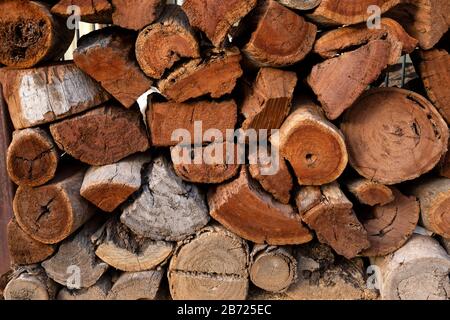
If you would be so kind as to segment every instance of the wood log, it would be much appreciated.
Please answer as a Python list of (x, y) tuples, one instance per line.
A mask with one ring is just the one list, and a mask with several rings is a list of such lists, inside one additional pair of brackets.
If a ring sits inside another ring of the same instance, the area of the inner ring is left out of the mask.
[(0, 39), (0, 64), (18, 68), (30, 68), (42, 62), (59, 60), (64, 54), (69, 47), (74, 36), (74, 30), (69, 30), (66, 25), (65, 20), (59, 17), (53, 16), (50, 12), (50, 7), (43, 3), (32, 1), (23, 1), (8, 0), (0, 2), (0, 11), (2, 14), (0, 17), (0, 33), (2, 36)]
[(80, 19), (84, 22), (91, 23), (108, 24), (112, 22), (112, 8), (111, 3), (107, 0), (61, 0), (51, 8), (51, 13), (60, 16), (67, 19), (75, 12), (67, 9), (70, 6), (78, 6), (80, 11)]
[(88, 288), (76, 290), (71, 290), (65, 287), (62, 288), (58, 293), (56, 299), (59, 300), (69, 300), (71, 301), (80, 300), (84, 301), (89, 300), (107, 300), (108, 293), (110, 292), (112, 285), (111, 279), (106, 273), (98, 280), (96, 284)]
[(349, 153), (350, 164), (361, 175), (366, 178), (379, 183), (390, 185), (414, 179), (434, 168), (447, 150), (448, 136), (448, 129), (445, 122), (431, 103), (421, 96), (413, 92), (396, 88), (381, 88), (370, 90), (356, 102), (345, 116), (341, 125), (341, 129), (345, 136)]
[(395, 201), (383, 206), (378, 205), (371, 209), (368, 216), (364, 217), (360, 215), (364, 227), (367, 231), (370, 243), (370, 247), (362, 252), (361, 255), (371, 257), (388, 255), (403, 246), (412, 235), (418, 223), (420, 210), (419, 203), (415, 197), (409, 197), (405, 196), (396, 189), (392, 189), (395, 197)]
[(448, 280), (448, 275), (450, 271), (450, 258), (437, 241), (430, 237), (421, 235), (413, 235), (413, 237), (401, 248), (392, 254), (384, 257), (375, 258), (372, 262), (380, 268), (381, 277), (380, 290), (382, 300), (449, 300), (450, 284)]
[(2, 69), (2, 76), (3, 90), (9, 110), (12, 121), (16, 129), (22, 129), (53, 122), (60, 119), (83, 112), (109, 100), (109, 95), (93, 80), (72, 63), (65, 62), (33, 69), (16, 70), (14, 69)]
[(361, 204), (372, 206), (380, 205), (383, 206), (388, 204), (392, 202), (395, 198), (392, 189), (389, 187), (369, 180), (364, 178), (355, 178), (346, 182), (346, 186), (348, 190), (352, 193)]
[[(440, 166), (440, 175), (443, 177), (450, 178), (450, 151), (447, 151), (446, 155), (441, 159)], [(450, 150), (450, 141), (449, 139), (448, 150)]]
[(248, 278), (249, 252), (247, 243), (235, 235), (221, 227), (214, 225), (205, 228), (193, 236), (179, 243), (169, 266), (168, 275), (171, 296), (175, 300), (244, 300), (247, 296), (249, 284)]
[(238, 178), (232, 181), (210, 189), (208, 195), (208, 200), (211, 216), (218, 221), (228, 229), (245, 239), (260, 244), (266, 243), (272, 245), (302, 244), (312, 240), (312, 236), (308, 229), (302, 224), (299, 217), (294, 211), (292, 206), (279, 203), (266, 193), (262, 189), (256, 182), (252, 180), (247, 168), (243, 167)]
[(163, 10), (166, 0), (111, 0), (113, 11), (112, 18), (113, 24), (127, 29), (140, 30), (157, 20)]
[(274, 0), (264, 0), (258, 2), (258, 5), (253, 14), (249, 19), (248, 25), (244, 25), (244, 30), (253, 29), (251, 26), (256, 24), (256, 28), (251, 35), (250, 39), (243, 48), (242, 51), (251, 63), (259, 67), (280, 67), (292, 65), (304, 59), (307, 54), (311, 51), (316, 37), (317, 27), (313, 24), (308, 22), (303, 18)]
[(155, 240), (178, 241), (204, 227), (209, 221), (208, 210), (204, 196), (197, 186), (186, 183), (176, 175), (170, 162), (163, 156), (158, 156), (147, 169), (145, 181), (140, 193), (132, 203), (124, 208), (121, 218), (122, 222), (138, 235)]
[(302, 186), (295, 196), (295, 200), (299, 214), (302, 216), (307, 212), (320, 204), (322, 199), (322, 195), (321, 188), (317, 186)]
[(97, 166), (89, 168), (85, 175), (80, 191), (80, 195), (105, 212), (112, 212), (116, 209), (123, 203), (135, 192), (140, 188), (142, 183), (141, 172), (145, 164), (151, 161), (149, 156), (138, 154), (127, 158), (111, 165)]
[(55, 250), (54, 246), (41, 243), (35, 240), (22, 230), (15, 220), (12, 218), (7, 227), (8, 248), (11, 259), (11, 263), (14, 265), (29, 265), (38, 263), (43, 261), (53, 254)]
[(263, 245), (255, 245), (251, 253), (251, 264), (249, 272), (252, 283), (258, 287), (271, 292), (283, 292), (287, 290), (291, 284), (295, 282), (297, 277), (297, 261), (292, 255), (291, 249), (287, 247), (278, 247)]
[[(185, 146), (177, 145), (171, 149), (171, 157), (175, 173), (185, 181), (194, 183), (211, 184), (216, 184), (221, 183), (232, 178), (238, 174), (240, 170), (240, 165), (237, 161), (237, 157), (238, 149), (236, 144), (229, 142), (214, 142), (204, 147), (202, 146)], [(195, 163), (195, 159), (196, 155), (201, 156), (201, 163)], [(193, 161), (191, 157), (192, 152), (194, 156)], [(232, 151), (234, 156), (230, 155)], [(190, 161), (183, 161), (185, 159)]]
[(298, 10), (311, 10), (319, 6), (322, 0), (276, 0), (280, 3), (287, 7)]
[(351, 106), (366, 89), (368, 85), (378, 78), (389, 62), (389, 55), (391, 46), (389, 42), (385, 40), (375, 40), (362, 47), (353, 51), (347, 52), (338, 57), (327, 60), (314, 66), (310, 74), (306, 80), (316, 95), (322, 106), (328, 119), (333, 120), (337, 119), (343, 112)]
[[(237, 79), (241, 77), (243, 73), (240, 65), (241, 55), (238, 49), (234, 47), (223, 51), (213, 50), (207, 53), (207, 56), (203, 59), (193, 59), (178, 66), (163, 79), (158, 82), (158, 87), (161, 93), (168, 99), (180, 103), (192, 98), (196, 98), (208, 95), (212, 98), (219, 98), (232, 92), (236, 84)], [(222, 76), (217, 77), (218, 73)]]
[(19, 187), (17, 191), (13, 202), (14, 212), (15, 216), (20, 227), (31, 237), (40, 242), (48, 244), (55, 244), (63, 240), (73, 233), (93, 215), (95, 209), (91, 206), (79, 194), (85, 170), (66, 170), (59, 173), (57, 177), (49, 184), (35, 188), (23, 187)]
[(62, 151), (63, 150), (76, 159), (91, 165), (101, 166), (114, 163), (123, 159), (132, 154), (146, 151), (150, 146), (146, 129), (139, 111), (134, 109), (127, 110), (114, 103), (107, 103), (99, 107), (84, 114), (50, 125), (50, 131), (54, 140)]
[(18, 185), (32, 187), (43, 185), (54, 178), (59, 161), (59, 155), (54, 142), (50, 135), (45, 131), (39, 128), (27, 129), (14, 132), (12, 141), (7, 152), (7, 167), (9, 178)]
[(106, 299), (111, 300), (155, 300), (164, 274), (164, 270), (148, 270), (150, 271), (134, 272), (126, 272), (122, 274), (114, 284)]
[(12, 271), (10, 269), (9, 271), (5, 273), (0, 276), (0, 300), (4, 300), (4, 290), (6, 286), (9, 281), (10, 276), (12, 275)]
[(243, 130), (252, 129), (258, 130), (263, 129), (271, 130), (272, 129), (279, 129), (291, 110), (293, 95), (297, 82), (297, 75), (293, 72), (286, 71), (270, 68), (262, 68), (259, 71), (256, 79), (252, 87), (248, 89), (241, 108), (241, 112), (246, 118), (242, 125)]
[(441, 242), (442, 246), (446, 249), (447, 252), (450, 256), (450, 239), (441, 238)]
[(150, 25), (140, 32), (136, 42), (136, 57), (139, 64), (144, 73), (150, 77), (156, 79), (161, 79), (168, 69), (173, 67), (175, 63), (184, 58), (200, 58), (200, 52), (197, 40), (193, 30), (190, 26), (187, 16), (178, 5), (167, 5), (161, 17), (154, 23)]
[(321, 198), (319, 203), (302, 215), (302, 219), (309, 227), (315, 231), (320, 242), (330, 245), (337, 253), (349, 259), (356, 257), (362, 250), (367, 249), (370, 245), (367, 232), (357, 218), (353, 210), (353, 205), (346, 197), (337, 183), (321, 186)]
[(90, 238), (96, 246), (95, 254), (103, 261), (118, 270), (130, 272), (136, 272), (154, 269), (165, 262), (171, 256), (173, 249), (173, 244), (161, 241), (153, 241), (133, 234), (131, 230), (114, 218), (111, 219)]
[(290, 163), (297, 177), (299, 185), (322, 185), (335, 181), (343, 172), (347, 165), (348, 161), (347, 149), (345, 144), (344, 137), (337, 127), (336, 127), (324, 117), (319, 107), (308, 99), (300, 98), (295, 104), (295, 110), (286, 120), (280, 129), (278, 146), (280, 154)]
[(450, 179), (444, 178), (428, 178), (413, 185), (408, 189), (409, 193), (415, 196), (419, 199), (421, 212), (421, 221), (423, 226), (434, 233), (436, 233), (445, 238), (450, 238)]
[[(205, 136), (206, 131), (213, 129), (219, 130), (225, 138), (228, 128), (234, 131), (237, 121), (237, 106), (233, 99), (219, 102), (211, 101), (199, 101), (182, 103), (170, 102), (161, 102), (155, 101), (150, 102), (146, 114), (147, 122), (151, 136), (152, 145), (159, 147), (174, 146), (180, 143), (179, 138), (176, 133), (179, 129), (188, 131), (192, 141), (181, 141), (182, 145), (200, 144), (212, 142), (212, 138)], [(201, 126), (196, 130), (196, 122)], [(201, 141), (194, 141), (194, 138), (201, 139)]]
[(67, 239), (61, 244), (56, 254), (52, 257), (42, 263), (42, 265), (49, 277), (59, 284), (76, 289), (88, 288), (96, 284), (99, 279), (106, 271), (110, 266), (96, 257), (94, 244), (91, 241), (91, 237), (101, 224), (101, 220), (94, 218), (85, 225), (78, 233)]
[(53, 300), (57, 292), (57, 284), (51, 280), (40, 266), (35, 265), (29, 266), (21, 267), (14, 271), (12, 278), (5, 287), (4, 294), (5, 300)]
[(136, 102), (139, 97), (150, 89), (152, 85), (152, 80), (147, 77), (141, 70), (136, 60), (134, 51), (136, 36), (128, 31), (112, 27), (113, 28), (105, 28), (90, 33), (82, 37), (78, 41), (78, 46), (73, 54), (74, 62), (85, 72), (100, 83), (103, 87), (107, 91), (125, 107), (130, 108)]

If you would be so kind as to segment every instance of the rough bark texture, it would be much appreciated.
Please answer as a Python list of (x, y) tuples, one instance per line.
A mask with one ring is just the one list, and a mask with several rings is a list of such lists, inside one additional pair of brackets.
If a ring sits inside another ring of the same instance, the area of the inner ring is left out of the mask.
[(166, 0), (110, 0), (113, 8), (113, 12), (112, 16), (113, 24), (127, 29), (140, 30), (158, 19), (163, 10)]
[(89, 23), (94, 23), (107, 24), (112, 22), (112, 6), (108, 0), (61, 0), (51, 8), (51, 12), (56, 15), (60, 16), (66, 19), (70, 17), (75, 12), (72, 10), (68, 10), (68, 6), (78, 6), (80, 9), (80, 15), (81, 21)]
[(120, 276), (114, 284), (106, 299), (111, 300), (155, 300), (164, 274), (164, 270), (148, 270), (150, 271), (134, 272), (126, 272), (120, 275)]
[(322, 0), (276, 0), (280, 3), (290, 8), (298, 10), (310, 10), (316, 8), (320, 4)]
[(350, 164), (357, 170), (359, 174), (370, 180), (384, 184), (390, 185), (414, 179), (434, 168), (447, 150), (448, 136), (448, 130), (447, 125), (432, 104), (420, 95), (410, 91), (394, 88), (382, 88), (370, 90), (354, 104), (350, 111), (346, 114), (341, 125), (348, 146)]
[(394, 201), (395, 198), (392, 189), (389, 187), (369, 180), (364, 178), (357, 178), (349, 180), (345, 183), (348, 189), (356, 198), (361, 204), (372, 206), (379, 205), (383, 206)]
[(302, 216), (307, 212), (321, 203), (322, 197), (322, 193), (320, 187), (316, 186), (305, 186), (300, 188), (296, 195), (295, 200), (299, 214)]
[(88, 288), (76, 290), (71, 290), (65, 287), (60, 290), (57, 295), (57, 300), (68, 300), (72, 301), (79, 300), (83, 301), (90, 300), (96, 300), (94, 301), (102, 300), (106, 300), (109, 292), (111, 290), (112, 284), (110, 276), (105, 274), (98, 280), (96, 284)]
[[(236, 84), (237, 79), (241, 77), (243, 73), (240, 65), (241, 55), (238, 49), (233, 47), (223, 51), (215, 50), (208, 52), (205, 58), (193, 59), (178, 66), (165, 78), (158, 82), (158, 88), (165, 97), (176, 102), (183, 102), (189, 99), (208, 95), (214, 98), (219, 98), (232, 92)], [(220, 73), (220, 77), (216, 76)]]
[(68, 30), (64, 19), (51, 15), (49, 6), (45, 4), (33, 1), (27, 1), (5, 0), (0, 3), (0, 12), (2, 12), (0, 19), (0, 64), (18, 68), (29, 68), (40, 63), (53, 60), (59, 60), (64, 54), (69, 47), (74, 36), (74, 30)]
[(112, 28), (106, 28), (92, 32), (79, 39), (78, 46), (73, 55), (75, 63), (85, 72), (100, 83), (106, 90), (124, 106), (129, 108), (136, 102), (139, 97), (151, 88), (152, 82), (141, 70), (136, 60), (134, 51), (136, 36), (132, 33), (114, 27)]
[(50, 126), (50, 130), (53, 137), (59, 148), (63, 150), (75, 158), (85, 163), (92, 165), (100, 166), (114, 163), (135, 153), (146, 151), (150, 146), (146, 129), (139, 111), (134, 109), (127, 110), (113, 103), (107, 103), (82, 115), (59, 122)]
[(247, 243), (235, 235), (221, 227), (214, 225), (203, 229), (193, 236), (179, 243), (170, 264), (168, 274), (170, 290), (173, 300), (244, 300), (247, 296), (249, 283), (248, 278), (249, 255)]
[(132, 231), (138, 235), (155, 240), (178, 241), (204, 227), (209, 222), (208, 210), (204, 196), (197, 186), (185, 183), (176, 175), (170, 162), (163, 156), (158, 156), (148, 168), (146, 174), (146, 180), (142, 188), (140, 193), (136, 198), (133, 203), (124, 208), (121, 218), (122, 223), (128, 226)]
[(375, 40), (360, 48), (350, 52), (347, 52), (338, 57), (327, 60), (314, 66), (307, 80), (312, 89), (321, 103), (327, 117), (332, 120), (336, 119), (347, 109), (351, 106), (366, 89), (370, 83), (377, 79), (389, 63), (390, 43), (384, 40)]
[(5, 300), (53, 300), (57, 291), (57, 285), (47, 276), (42, 268), (38, 266), (26, 266), (18, 269), (12, 274), (12, 278), (5, 287), (4, 294)]
[[(446, 155), (441, 159), (440, 166), (440, 175), (443, 177), (450, 178), (450, 152), (448, 151), (447, 151)], [(449, 139), (448, 149), (449, 151), (450, 149), (450, 141)]]
[(285, 205), (276, 201), (268, 194), (263, 191), (261, 187), (252, 180), (247, 168), (243, 167), (238, 178), (230, 182), (211, 189), (208, 194), (208, 200), (211, 216), (222, 224), (228, 229), (245, 239), (261, 244), (266, 243), (273, 245), (300, 244), (308, 242), (312, 240), (312, 236), (307, 228), (301, 223), (300, 218), (294, 211), (290, 205)]
[(14, 69), (2, 69), (2, 73), (3, 92), (7, 102), (11, 118), (15, 128), (20, 129), (31, 127), (52, 122), (76, 114), (83, 112), (109, 100), (109, 96), (99, 85), (72, 63), (63, 62), (48, 66), (31, 69), (18, 70)]

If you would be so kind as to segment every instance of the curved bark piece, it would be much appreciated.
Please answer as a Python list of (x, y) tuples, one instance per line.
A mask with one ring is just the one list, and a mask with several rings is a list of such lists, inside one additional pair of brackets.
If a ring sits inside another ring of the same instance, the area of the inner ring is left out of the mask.
[(393, 191), (390, 187), (374, 182), (364, 178), (357, 178), (347, 181), (346, 185), (348, 189), (356, 198), (360, 203), (371, 206), (381, 205), (382, 206), (386, 205), (390, 203), (395, 199)]
[(69, 47), (74, 37), (74, 30), (69, 30), (66, 25), (65, 20), (59, 17), (53, 16), (50, 12), (50, 7), (43, 3), (32, 1), (25, 1), (5, 0), (0, 3), (0, 12), (2, 12), (0, 19), (0, 63), (9, 66), (17, 68), (29, 68), (43, 62), (60, 59)]
[(11, 180), (18, 185), (25, 186), (34, 187), (42, 185), (54, 178), (59, 161), (59, 155), (55, 145), (50, 135), (45, 131), (39, 128), (33, 129), (26, 129), (14, 132), (12, 141), (7, 152), (7, 166), (8, 174)]
[(37, 266), (28, 266), (20, 268), (14, 272), (11, 279), (6, 286), (3, 293), (5, 300), (53, 300), (57, 291), (57, 284), (49, 278), (41, 267)]
[[(248, 43), (244, 46), (242, 50), (246, 57), (255, 65), (259, 67), (280, 67), (292, 65), (302, 60), (312, 49), (316, 37), (317, 27), (313, 24), (308, 22), (303, 18), (274, 0), (264, 0), (258, 2), (258, 5), (250, 20), (256, 20), (256, 29), (252, 34)], [(253, 21), (249, 24), (255, 23)]]
[[(219, 98), (232, 92), (236, 84), (237, 79), (241, 77), (243, 73), (240, 65), (241, 55), (238, 49), (234, 47), (223, 51), (214, 50), (207, 53), (204, 59), (196, 59), (183, 63), (172, 71), (166, 78), (159, 81), (158, 86), (161, 93), (168, 99), (180, 103), (192, 98), (197, 98), (205, 95), (209, 95), (213, 98)], [(218, 73), (222, 76), (217, 77)]]
[(2, 78), (3, 90), (13, 124), (16, 129), (22, 129), (53, 122), (66, 117), (83, 112), (109, 100), (110, 96), (98, 84), (75, 65), (72, 63), (65, 62), (37, 68), (20, 70), (14, 69), (2, 69)]
[(96, 300), (107, 300), (107, 296), (112, 286), (111, 278), (107, 275), (104, 275), (98, 280), (96, 284), (88, 288), (76, 290), (71, 290), (65, 287), (60, 290), (56, 298), (58, 300), (67, 300), (72, 301), (79, 300), (83, 301), (90, 300), (98, 301)]
[(381, 73), (387, 66), (389, 62), (389, 55), (391, 46), (389, 42), (384, 40), (375, 40), (362, 47), (353, 51), (345, 53), (338, 57), (327, 60), (314, 66), (310, 74), (306, 80), (316, 95), (322, 106), (328, 119), (333, 120), (337, 119), (344, 111), (352, 106), (352, 105), (371, 83), (379, 77)]
[(374, 207), (370, 212), (370, 216), (362, 219), (364, 227), (367, 231), (369, 237), (370, 247), (361, 253), (364, 256), (372, 257), (377, 256), (385, 256), (395, 251), (403, 246), (412, 235), (418, 223), (420, 210), (419, 204), (415, 197), (407, 197), (400, 193), (397, 189), (393, 189), (395, 200), (387, 205)]
[(280, 3), (287, 7), (298, 10), (310, 10), (315, 8), (320, 5), (320, 4), (322, 0), (276, 0)]
[(155, 300), (164, 274), (164, 270), (148, 270), (150, 271), (134, 272), (124, 272), (114, 284), (106, 299), (110, 300)]
[(171, 256), (173, 249), (173, 244), (161, 241), (154, 241), (134, 235), (127, 227), (114, 218), (109, 221), (93, 235), (91, 239), (96, 246), (95, 254), (103, 261), (114, 268), (122, 271), (133, 272), (143, 271), (153, 269), (165, 262)]
[(450, 284), (447, 277), (450, 272), (450, 258), (437, 241), (430, 237), (421, 235), (413, 235), (411, 239), (401, 248), (392, 254), (384, 257), (376, 258), (372, 261), (380, 268), (381, 284), (381, 298), (384, 300), (449, 300)]
[(147, 76), (156, 79), (161, 79), (167, 70), (173, 67), (176, 62), (184, 58), (200, 58), (200, 49), (193, 29), (190, 27), (188, 19), (179, 5), (167, 5), (162, 15), (158, 20), (141, 31), (136, 42), (136, 58), (141, 68)]
[(80, 11), (80, 17), (81, 21), (89, 23), (93, 23), (106, 24), (112, 23), (112, 6), (108, 0), (61, 0), (51, 8), (51, 13), (60, 16), (67, 19), (76, 11), (72, 10), (68, 10), (68, 6), (78, 6)]
[(57, 253), (51, 258), (43, 262), (42, 265), (49, 277), (61, 285), (77, 289), (88, 288), (96, 284), (100, 278), (110, 266), (100, 260), (95, 255), (95, 248), (91, 241), (91, 237), (99, 227), (100, 219), (93, 219), (86, 224), (78, 233), (64, 241), (60, 246)]
[(286, 247), (278, 247), (262, 245), (256, 245), (253, 249), (251, 255), (251, 266), (249, 271), (251, 282), (258, 287), (271, 292), (283, 292), (287, 290), (291, 284), (295, 282), (297, 277), (297, 261), (293, 256), (290, 248)]
[(164, 8), (166, 0), (111, 0), (111, 4), (113, 8), (112, 20), (113, 24), (127, 29), (140, 30), (158, 19)]
[(146, 174), (146, 182), (141, 189), (141, 193), (137, 196), (133, 203), (124, 208), (121, 218), (122, 222), (138, 235), (155, 240), (178, 241), (204, 227), (209, 221), (208, 210), (204, 196), (197, 186), (186, 183), (176, 175), (170, 162), (163, 156), (158, 156), (148, 168)]
[(146, 129), (139, 111), (134, 109), (127, 110), (113, 103), (107, 103), (100, 107), (81, 115), (50, 125), (50, 131), (59, 148), (79, 160), (90, 165), (101, 166), (114, 163), (121, 160), (132, 154), (145, 151), (150, 148), (150, 144)]
[(89, 201), (105, 212), (112, 212), (116, 209), (141, 187), (142, 182), (141, 173), (143, 166), (151, 161), (149, 156), (139, 154), (131, 156), (114, 164), (98, 167), (92, 167), (86, 172), (80, 192), (81, 196)]
[(73, 54), (73, 59), (77, 66), (101, 84), (103, 88), (107, 91), (125, 107), (129, 108), (133, 106), (139, 97), (150, 89), (153, 83), (141, 70), (136, 60), (134, 50), (135, 46), (136, 36), (128, 31), (118, 28), (110, 27), (91, 32), (78, 40), (78, 45)]
[(257, 0), (229, 0), (225, 1), (219, 0), (185, 0), (182, 7), (189, 19), (191, 25), (196, 28), (204, 32), (216, 48), (217, 47), (221, 47), (233, 25), (234, 25), (251, 11), (256, 6)]
[(448, 139), (449, 135), (447, 125), (432, 104), (421, 96), (413, 92), (396, 88), (381, 88), (370, 90), (356, 102), (345, 116), (341, 125), (348, 147), (350, 163), (359, 174), (366, 178), (379, 183), (390, 185), (414, 179), (434, 168), (447, 150)]
[(445, 238), (450, 238), (450, 179), (444, 178), (431, 178), (418, 182), (408, 190), (410, 193), (418, 198), (420, 202), (421, 216), (421, 222), (428, 230), (438, 234)]
[(238, 178), (234, 180), (211, 189), (208, 194), (208, 200), (211, 216), (218, 221), (228, 229), (245, 239), (261, 244), (265, 243), (275, 245), (302, 244), (312, 240), (312, 236), (308, 229), (300, 222), (300, 217), (296, 214), (291, 206), (282, 204), (276, 201), (251, 179), (246, 167), (243, 167)]
[(279, 136), (279, 152), (291, 165), (296, 175), (300, 185), (322, 185), (335, 181), (343, 172), (347, 165), (348, 161), (347, 149), (345, 143), (342, 133), (330, 122), (326, 120), (318, 106), (306, 99), (301, 99), (295, 103), (295, 110), (286, 120), (280, 129)]
[(249, 255), (248, 246), (246, 242), (220, 226), (214, 225), (203, 229), (193, 236), (179, 243), (169, 266), (168, 275), (171, 296), (175, 300), (244, 300), (247, 296), (249, 283), (248, 278)]
[(85, 171), (83, 170), (66, 170), (61, 172), (51, 183), (37, 188), (18, 187), (13, 203), (14, 213), (18, 223), (25, 232), (37, 241), (48, 244), (55, 244), (65, 239), (74, 232), (89, 219), (94, 213), (95, 209), (91, 206), (79, 194), (79, 192)]

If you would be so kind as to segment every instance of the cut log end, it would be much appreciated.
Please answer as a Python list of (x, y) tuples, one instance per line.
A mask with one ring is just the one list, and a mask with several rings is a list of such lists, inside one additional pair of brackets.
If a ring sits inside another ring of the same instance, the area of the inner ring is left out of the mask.
[(137, 272), (126, 272), (122, 273), (114, 284), (111, 290), (108, 294), (107, 300), (155, 300), (164, 274), (164, 270), (153, 270)]
[(377, 183), (371, 181), (363, 178), (358, 178), (347, 182), (347, 187), (360, 203), (371, 206), (379, 205), (383, 206), (391, 202), (395, 199), (392, 189), (390, 187)]
[(57, 288), (56, 284), (50, 279), (47, 276), (42, 268), (35, 266), (28, 266), (26, 267), (20, 268), (13, 273), (12, 278), (5, 287), (4, 294), (5, 300), (53, 300), (56, 294)]

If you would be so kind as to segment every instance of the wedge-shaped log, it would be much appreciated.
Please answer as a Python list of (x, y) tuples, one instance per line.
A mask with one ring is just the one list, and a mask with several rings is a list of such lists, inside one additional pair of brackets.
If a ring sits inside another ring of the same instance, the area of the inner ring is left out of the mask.
[(113, 24), (127, 29), (140, 30), (157, 20), (163, 10), (166, 0), (111, 0), (111, 4), (113, 8), (112, 20)]
[[(107, 24), (112, 22), (112, 8), (111, 3), (107, 0), (61, 0), (51, 8), (51, 12), (56, 15), (60, 16), (67, 19), (75, 13), (78, 13), (78, 8), (81, 21), (91, 23)], [(74, 7), (70, 11), (70, 6), (77, 6), (77, 9)]]
[(121, 274), (111, 289), (107, 297), (108, 300), (155, 300), (164, 275), (164, 269), (154, 270), (136, 272), (125, 272)]

